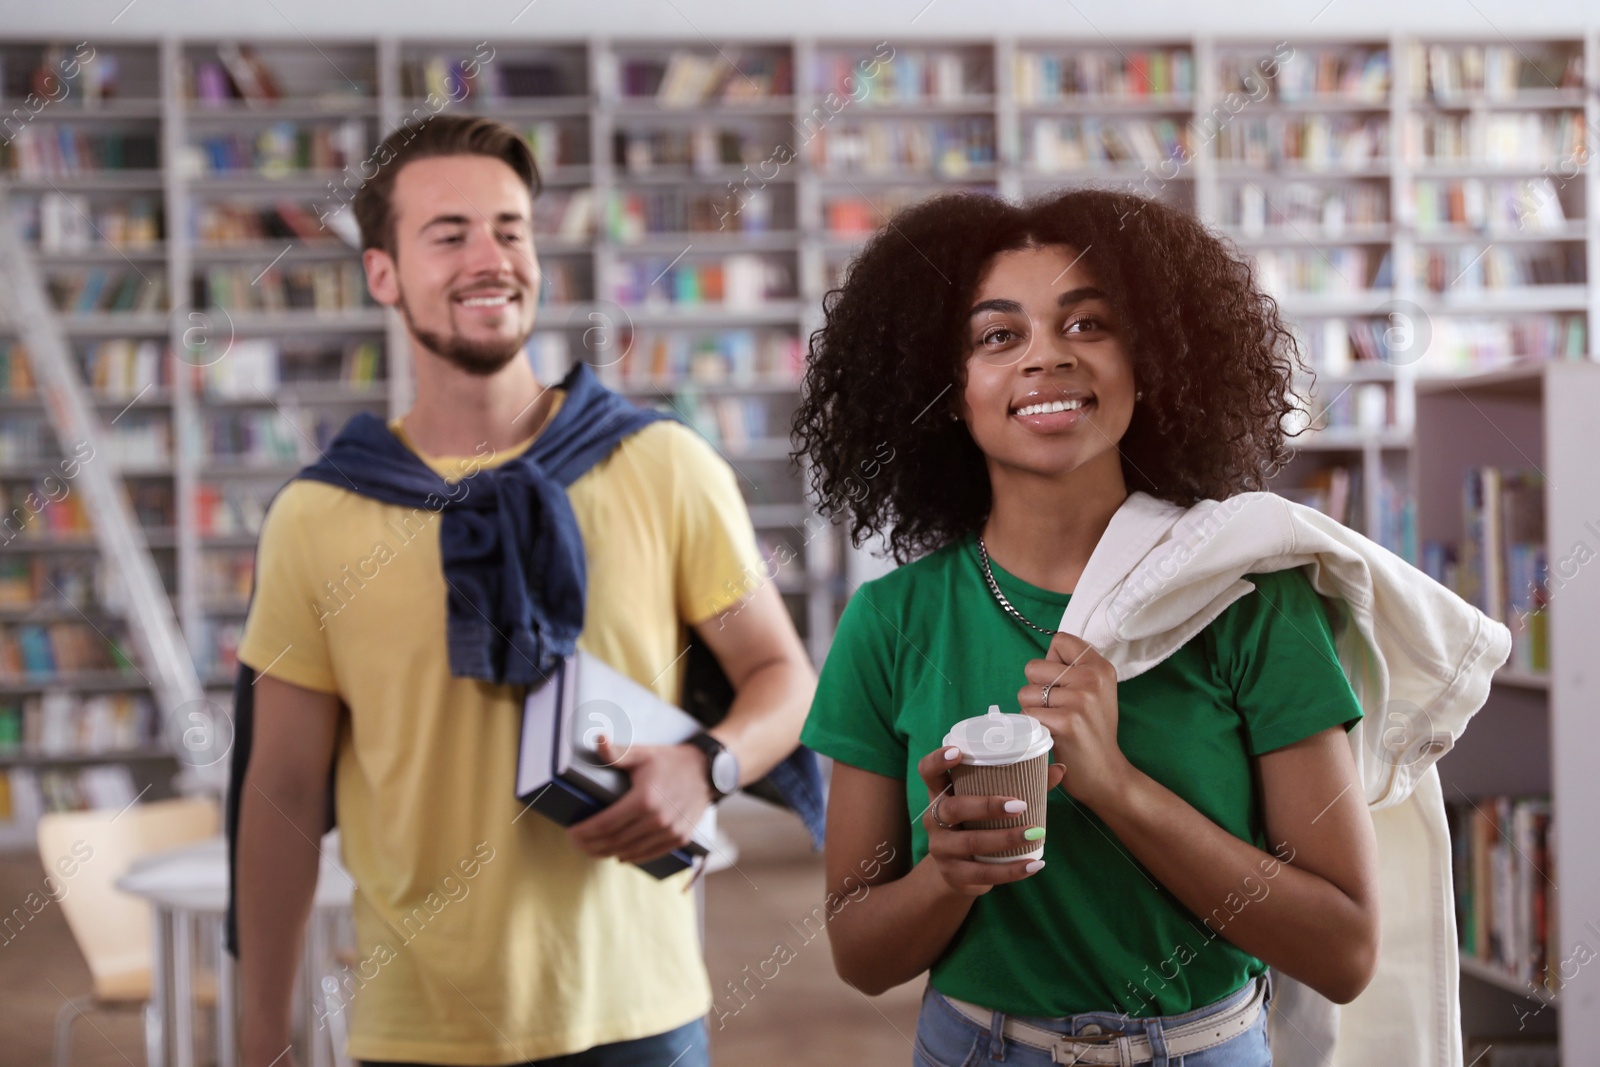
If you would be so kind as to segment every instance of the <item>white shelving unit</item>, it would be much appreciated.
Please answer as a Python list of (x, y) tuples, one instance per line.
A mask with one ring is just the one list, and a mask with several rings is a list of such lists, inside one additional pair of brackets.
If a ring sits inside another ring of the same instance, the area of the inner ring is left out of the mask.
[(1414, 455), (1419, 533), (1426, 540), (1460, 541), (1463, 535), (1462, 484), (1467, 470), (1485, 466), (1542, 472), (1545, 479), (1545, 532), (1553, 571), (1565, 579), (1548, 600), (1551, 671), (1546, 675), (1507, 670), (1498, 674), (1488, 702), (1440, 768), (1446, 801), (1465, 803), (1489, 796), (1548, 795), (1552, 801), (1555, 866), (1550, 888), (1561, 958), (1551, 962), (1570, 980), (1553, 992), (1536, 988), (1487, 962), (1463, 957), (1464, 1028), (1485, 1038), (1558, 1032), (1565, 1063), (1587, 1062), (1579, 1054), (1600, 1039), (1600, 994), (1580, 965), (1597, 943), (1600, 866), (1594, 851), (1595, 813), (1600, 812), (1600, 781), (1588, 763), (1600, 748), (1600, 727), (1592, 712), (1600, 698), (1591, 670), (1593, 634), (1600, 625), (1600, 587), (1586, 574), (1571, 575), (1559, 562), (1581, 545), (1600, 550), (1593, 528), (1594, 502), (1600, 499), (1600, 477), (1591, 461), (1600, 445), (1600, 425), (1592, 414), (1600, 400), (1600, 365), (1564, 362), (1507, 369), (1423, 386), (1417, 399), (1418, 446)]

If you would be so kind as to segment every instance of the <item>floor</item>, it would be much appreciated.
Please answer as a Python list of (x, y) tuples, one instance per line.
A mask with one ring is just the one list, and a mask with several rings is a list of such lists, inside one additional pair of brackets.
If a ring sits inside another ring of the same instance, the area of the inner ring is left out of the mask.
[[(755, 810), (753, 805), (725, 819), (725, 826), (741, 848), (735, 866), (707, 876), (707, 963), (720, 1011), (712, 1013), (713, 1054), (716, 1067), (781, 1064), (787, 1067), (838, 1067), (843, 1064), (908, 1064), (921, 983), (912, 983), (871, 999), (843, 984), (834, 973), (826, 936), (804, 922), (823, 901), (821, 858), (810, 854), (797, 821)], [(89, 990), (89, 977), (58, 908), (48, 904), (9, 940), (0, 937), (0, 1067), (38, 1067), (51, 1062), (54, 1014), (65, 1000)], [(143, 1047), (136, 1015), (96, 1013), (77, 1025), (73, 1067), (144, 1067)], [(0, 856), (0, 902), (7, 910), (41, 888), (44, 872), (32, 855)]]

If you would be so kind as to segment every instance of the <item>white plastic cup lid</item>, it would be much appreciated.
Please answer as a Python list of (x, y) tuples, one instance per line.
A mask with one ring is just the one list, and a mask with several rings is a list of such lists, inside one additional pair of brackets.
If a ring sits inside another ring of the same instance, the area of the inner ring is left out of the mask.
[(944, 746), (956, 746), (961, 751), (961, 762), (966, 765), (997, 766), (1021, 762), (1034, 758), (1052, 747), (1053, 739), (1049, 731), (1039, 720), (1023, 713), (1002, 713), (998, 705), (991, 705), (987, 714), (962, 720), (953, 725), (944, 739)]

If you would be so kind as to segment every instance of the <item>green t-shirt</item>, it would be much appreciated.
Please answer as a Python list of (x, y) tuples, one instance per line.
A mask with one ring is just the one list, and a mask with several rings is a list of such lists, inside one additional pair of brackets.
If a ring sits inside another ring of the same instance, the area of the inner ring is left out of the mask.
[[(1266, 966), (1213, 932), (1148, 873), (1097, 817), (1058, 788), (1049, 795), (1044, 870), (977, 898), (967, 919), (930, 974), (933, 986), (949, 996), (1015, 1014), (1051, 1017), (1109, 1009), (1139, 1017), (1186, 1012), (1225, 998)], [(1265, 848), (1264, 825), (1250, 756), (1281, 748), (1330, 727), (1354, 725), (1362, 711), (1337, 660), (1326, 610), (1302, 571), (1248, 575), (1255, 587), (1163, 663), (1118, 686), (1118, 743), (1129, 760), (1235, 836)], [(941, 743), (951, 724), (997, 705), (1014, 713), (1025, 661), (1043, 657), (1049, 641), (1003, 613), (985, 583), (972, 535), (862, 586), (845, 607), (802, 737), (803, 743), (838, 761), (905, 782), (908, 811), (918, 815), (929, 801), (915, 764)], [(1015, 608), (1041, 627), (1056, 628), (1070, 597), (1026, 583), (994, 566), (995, 579)], [(927, 837), (918, 817), (910, 825), (914, 863), (927, 853)], [(1225, 910), (1211, 924), (1224, 927)]]

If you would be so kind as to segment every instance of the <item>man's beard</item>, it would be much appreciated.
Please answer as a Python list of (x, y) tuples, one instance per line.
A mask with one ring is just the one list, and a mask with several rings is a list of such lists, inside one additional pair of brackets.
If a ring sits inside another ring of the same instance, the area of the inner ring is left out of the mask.
[(472, 375), (487, 377), (497, 373), (521, 353), (531, 331), (518, 340), (471, 341), (454, 332), (447, 336), (423, 329), (414, 319), (402, 295), (396, 304), (413, 336), (431, 351), (456, 367)]

